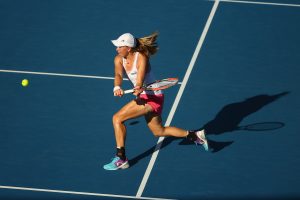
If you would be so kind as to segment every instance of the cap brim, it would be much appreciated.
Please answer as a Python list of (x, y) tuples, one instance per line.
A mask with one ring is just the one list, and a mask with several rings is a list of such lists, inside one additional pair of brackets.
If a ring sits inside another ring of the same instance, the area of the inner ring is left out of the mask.
[(111, 40), (111, 42), (112, 42), (114, 46), (119, 47), (120, 45), (118, 41), (119, 40)]

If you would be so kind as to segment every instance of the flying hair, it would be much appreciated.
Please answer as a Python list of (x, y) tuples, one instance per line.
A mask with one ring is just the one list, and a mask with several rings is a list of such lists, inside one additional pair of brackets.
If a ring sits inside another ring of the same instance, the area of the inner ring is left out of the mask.
[(158, 36), (158, 32), (155, 32), (151, 34), (151, 35), (140, 38), (136, 38), (136, 47), (133, 48), (133, 51), (137, 51), (147, 56), (148, 57), (155, 54), (158, 50), (158, 45), (156, 41), (156, 40)]

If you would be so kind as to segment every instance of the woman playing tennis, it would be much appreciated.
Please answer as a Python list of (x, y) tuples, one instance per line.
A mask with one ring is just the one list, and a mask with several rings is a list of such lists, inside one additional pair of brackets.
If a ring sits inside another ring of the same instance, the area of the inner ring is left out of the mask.
[(204, 130), (198, 131), (189, 131), (174, 127), (163, 127), (161, 116), (164, 100), (164, 95), (161, 90), (153, 91), (143, 90), (142, 86), (155, 82), (155, 78), (153, 74), (149, 60), (151, 56), (157, 52), (158, 48), (156, 41), (158, 33), (154, 33), (151, 35), (141, 38), (135, 38), (131, 33), (125, 33), (115, 40), (111, 41), (116, 47), (117, 54), (114, 60), (115, 70), (114, 87), (113, 91), (114, 95), (120, 97), (124, 95), (124, 90), (121, 88), (122, 84), (123, 76), (125, 73), (134, 86), (134, 90), (133, 94), (137, 97), (125, 105), (113, 116), (113, 124), (116, 142), (116, 155), (111, 162), (103, 166), (105, 170), (110, 170), (125, 169), (129, 167), (128, 160), (125, 153), (126, 128), (124, 122), (127, 120), (139, 117), (144, 115), (147, 125), (152, 132), (156, 137), (164, 136), (185, 137), (190, 140), (202, 145), (208, 151), (208, 144), (205, 135)]

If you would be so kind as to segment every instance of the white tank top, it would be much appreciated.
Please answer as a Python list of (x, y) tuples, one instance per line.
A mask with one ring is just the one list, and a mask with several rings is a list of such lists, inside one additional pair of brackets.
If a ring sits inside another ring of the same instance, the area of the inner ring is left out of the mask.
[[(127, 76), (134, 86), (136, 86), (137, 76), (137, 71), (138, 73), (137, 67), (137, 63), (139, 52), (136, 52), (135, 55), (133, 65), (131, 71), (127, 71), (126, 68), (126, 66), (127, 62), (125, 58), (123, 58), (123, 68), (125, 69)], [(143, 85), (147, 85), (156, 81), (156, 80), (151, 70), (151, 66), (149, 66), (148, 72), (146, 72)], [(146, 90), (141, 93), (141, 94), (145, 94), (154, 95), (162, 94), (162, 92), (161, 90), (155, 91), (148, 91)]]

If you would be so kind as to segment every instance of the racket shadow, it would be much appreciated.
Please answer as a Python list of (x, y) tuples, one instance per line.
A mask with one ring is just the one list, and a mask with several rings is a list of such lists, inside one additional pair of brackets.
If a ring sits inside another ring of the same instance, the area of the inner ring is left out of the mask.
[(261, 132), (265, 131), (269, 131), (279, 129), (285, 126), (285, 124), (281, 122), (262, 122), (258, 123), (255, 123), (243, 126), (241, 126), (236, 130), (241, 130), (254, 131)]

